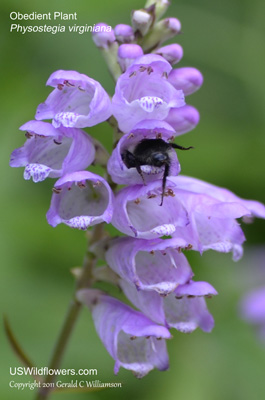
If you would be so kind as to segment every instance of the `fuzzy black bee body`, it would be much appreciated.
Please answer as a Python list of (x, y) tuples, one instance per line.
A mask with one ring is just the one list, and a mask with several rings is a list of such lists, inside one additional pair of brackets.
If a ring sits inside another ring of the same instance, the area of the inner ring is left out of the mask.
[(182, 150), (188, 150), (192, 148), (192, 147), (185, 148), (174, 143), (168, 143), (161, 139), (144, 139), (140, 142), (139, 142), (133, 151), (125, 150), (122, 156), (123, 161), (128, 168), (135, 168), (142, 178), (145, 185), (143, 173), (141, 169), (141, 165), (148, 165), (156, 167), (164, 167), (164, 171), (162, 183), (162, 193), (160, 206), (162, 207), (165, 190), (167, 176), (169, 175), (171, 162), (170, 151), (174, 148)]

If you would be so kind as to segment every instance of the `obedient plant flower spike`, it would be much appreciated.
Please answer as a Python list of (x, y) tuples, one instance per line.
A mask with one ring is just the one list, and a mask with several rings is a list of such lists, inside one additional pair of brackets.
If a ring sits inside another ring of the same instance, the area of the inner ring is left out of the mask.
[(155, 5), (155, 9), (154, 12), (156, 20), (160, 19), (165, 13), (167, 10), (170, 4), (171, 3), (167, 0), (147, 0), (147, 1), (145, 4), (145, 8), (149, 8), (150, 6)]
[(139, 40), (139, 43), (143, 49), (145, 53), (147, 53), (154, 50), (166, 41), (172, 38), (181, 33), (181, 24), (179, 20), (175, 18), (166, 18), (154, 24), (153, 28), (150, 31), (142, 40)]
[[(107, 31), (108, 26), (104, 23), (100, 23), (96, 25), (95, 30), (92, 34), (93, 41), (99, 49), (108, 67), (110, 73), (114, 80), (116, 81), (120, 75), (121, 71), (117, 60), (118, 44), (116, 40), (115, 34), (113, 30)], [(98, 33), (96, 30), (98, 26), (100, 30)], [(103, 32), (101, 29), (103, 26), (105, 29)]]

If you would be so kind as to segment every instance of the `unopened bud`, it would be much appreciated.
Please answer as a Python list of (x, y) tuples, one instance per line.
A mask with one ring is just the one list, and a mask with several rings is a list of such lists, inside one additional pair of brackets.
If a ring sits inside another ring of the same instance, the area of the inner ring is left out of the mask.
[(171, 3), (167, 0), (147, 0), (146, 5), (145, 3), (145, 8), (149, 8), (150, 6), (155, 5), (155, 14), (156, 20), (157, 20), (163, 16), (167, 10), (170, 4)]
[(122, 44), (125, 43), (132, 43), (135, 39), (133, 28), (129, 25), (123, 24), (119, 24), (115, 26), (114, 30), (115, 36), (117, 41)]
[(152, 29), (149, 33), (143, 40), (141, 44), (145, 52), (150, 51), (156, 48), (160, 45), (167, 40), (172, 38), (181, 32), (181, 24), (179, 20), (175, 18), (166, 18), (156, 23)]
[(135, 32), (137, 32), (141, 34), (141, 36), (145, 36), (148, 32), (151, 26), (154, 21), (154, 15), (150, 12), (144, 9), (139, 9), (141, 10), (136, 10), (132, 12), (132, 26)]
[(116, 40), (113, 29), (111, 27), (104, 23), (98, 23), (95, 27), (92, 33), (92, 38), (97, 47), (103, 48), (107, 48)]
[(155, 54), (161, 55), (163, 57), (172, 65), (176, 64), (182, 59), (183, 55), (183, 51), (182, 47), (178, 44), (171, 44), (160, 48), (155, 51)]
[(123, 44), (119, 47), (118, 52), (118, 61), (122, 70), (122, 72), (125, 72), (128, 67), (139, 57), (143, 55), (143, 51), (141, 47), (139, 45), (135, 44)]
[(185, 95), (189, 95), (193, 93), (198, 90), (201, 86), (203, 82), (203, 77), (200, 71), (195, 68), (191, 67), (183, 67), (185, 68), (181, 68), (173, 69), (170, 73), (168, 78), (170, 83), (177, 89), (179, 90), (179, 89), (183, 90), (183, 91)]
[(166, 122), (173, 127), (177, 135), (178, 136), (185, 133), (190, 131), (195, 128), (199, 121), (200, 117), (198, 110), (192, 106), (188, 105), (185, 105), (185, 106), (177, 108), (173, 108), (170, 110), (168, 115), (166, 119)]

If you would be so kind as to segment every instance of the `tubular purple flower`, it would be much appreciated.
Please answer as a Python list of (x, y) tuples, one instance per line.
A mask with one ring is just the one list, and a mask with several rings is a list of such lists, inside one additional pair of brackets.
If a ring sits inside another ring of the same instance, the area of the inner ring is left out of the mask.
[(196, 127), (199, 122), (200, 118), (200, 115), (197, 109), (192, 106), (188, 105), (185, 105), (185, 106), (178, 108), (171, 109), (166, 119), (166, 123), (167, 122), (174, 128), (175, 132), (175, 135), (178, 136), (188, 132), (192, 130)]
[(45, 102), (38, 106), (35, 118), (38, 120), (49, 119), (53, 119), (52, 124), (57, 128), (61, 126), (81, 128), (93, 126), (106, 120), (111, 116), (111, 102), (108, 95), (99, 82), (96, 81), (83, 74), (73, 71), (58, 70), (51, 75), (46, 84), (55, 88), (48, 97)]
[(184, 91), (185, 96), (189, 95), (197, 91), (201, 86), (203, 82), (203, 77), (200, 71), (195, 68), (191, 67), (183, 67), (185, 68), (181, 68), (173, 69), (170, 73), (168, 79), (171, 84), (177, 89), (180, 90), (180, 89)]
[(118, 61), (121, 68), (122, 72), (125, 72), (128, 67), (138, 58), (142, 56), (143, 56), (143, 51), (141, 47), (139, 45), (135, 44), (123, 44), (119, 46), (118, 53)]
[[(147, 120), (136, 125), (130, 134), (123, 135), (113, 152), (108, 162), (108, 171), (113, 181), (119, 184), (143, 184), (142, 178), (137, 171), (136, 168), (127, 168), (123, 160), (124, 151), (128, 150), (132, 152), (136, 145), (143, 139), (153, 139), (160, 138), (167, 142), (173, 138), (175, 134), (175, 132), (172, 127), (163, 121)], [(164, 171), (164, 167), (154, 167), (148, 165), (140, 167), (144, 176), (145, 182), (149, 182), (158, 179), (162, 179)], [(174, 149), (170, 150), (171, 164), (169, 173), (172, 175), (177, 175), (180, 171), (180, 165), (178, 161), (177, 155)]]
[(137, 59), (119, 78), (116, 85), (115, 93), (112, 100), (113, 114), (117, 120), (120, 128), (124, 133), (129, 133), (134, 127), (138, 123), (147, 119), (165, 120), (168, 115), (170, 109), (181, 107), (185, 104), (183, 93), (181, 90), (176, 90), (169, 82), (167, 77), (173, 67), (162, 57), (155, 54), (148, 54)]
[(114, 32), (112, 28), (106, 24), (104, 23), (99, 23), (95, 25), (95, 26), (92, 33), (92, 38), (96, 46), (100, 48), (107, 48), (116, 40)]
[(123, 188), (119, 191), (115, 200), (112, 224), (119, 230), (127, 235), (139, 238), (150, 239), (171, 235), (176, 231), (177, 227), (185, 227), (189, 222), (188, 216), (185, 207), (179, 202), (178, 197), (174, 195), (176, 184), (168, 180), (167, 189), (165, 193), (164, 202), (162, 207), (160, 207), (161, 195), (161, 180), (148, 183), (146, 186), (140, 185), (136, 185)]
[(157, 325), (141, 313), (113, 298), (106, 295), (97, 295), (96, 300), (92, 290), (85, 289), (79, 291), (77, 295), (78, 300), (88, 306), (92, 311), (93, 318), (97, 332), (104, 345), (109, 353), (115, 361), (114, 372), (116, 375), (121, 367), (132, 371), (136, 377), (141, 378), (148, 374), (152, 369), (167, 370), (169, 365), (168, 357), (165, 340), (171, 337), (168, 329), (163, 326)]
[(110, 244), (105, 256), (109, 266), (126, 281), (132, 283), (139, 290), (155, 291), (162, 295), (166, 295), (175, 290), (177, 286), (185, 283), (191, 279), (193, 275), (192, 271), (184, 254), (180, 253), (177, 249), (186, 247), (188, 244), (180, 238), (163, 240), (162, 239), (144, 240), (125, 237), (121, 237), (110, 242)]
[(158, 293), (149, 291), (136, 290), (134, 286), (126, 282), (121, 280), (120, 285), (127, 298), (140, 310), (151, 319), (158, 323), (164, 324), (169, 328), (174, 328), (185, 333), (190, 333), (199, 327), (206, 332), (210, 332), (215, 324), (212, 316), (209, 312), (204, 297), (210, 297), (217, 294), (216, 290), (207, 282), (195, 282), (191, 281), (183, 285), (179, 285), (174, 292), (165, 297), (161, 297)]
[(260, 287), (246, 294), (241, 302), (240, 308), (242, 318), (248, 322), (257, 326), (259, 331), (260, 338), (265, 341), (265, 287)]
[[(198, 179), (182, 175), (178, 177), (174, 178), (169, 178), (173, 181), (183, 190), (187, 190), (194, 193), (203, 194), (208, 195), (215, 199), (225, 203), (237, 203), (236, 207), (239, 212), (234, 212), (241, 216), (240, 217), (244, 216), (254, 217), (265, 218), (265, 206), (261, 203), (257, 201), (252, 200), (248, 200), (242, 199), (234, 194), (234, 193), (227, 189), (216, 186)], [(234, 218), (240, 218), (238, 216)], [(245, 211), (242, 209), (245, 208)]]
[(233, 252), (233, 260), (238, 260), (243, 254), (242, 244), (245, 239), (243, 232), (236, 220), (236, 218), (257, 216), (265, 219), (265, 206), (259, 202), (241, 199), (228, 190), (207, 183), (194, 178), (182, 176), (180, 177), (169, 177), (168, 180), (175, 183), (177, 187), (174, 191), (179, 202), (185, 207), (189, 217), (190, 224), (182, 229), (176, 228), (174, 234), (176, 237), (180, 236), (192, 245), (192, 248), (201, 252), (210, 249), (222, 252)]
[(115, 36), (117, 41), (122, 44), (125, 43), (132, 43), (135, 39), (133, 28), (129, 25), (123, 24), (119, 24), (115, 26), (114, 31)]
[(71, 227), (84, 230), (91, 226), (98, 224), (104, 221), (110, 224), (113, 211), (113, 195), (111, 189), (108, 184), (103, 178), (88, 171), (80, 171), (69, 174), (66, 174), (55, 183), (54, 190), (52, 197), (50, 208), (47, 213), (47, 217), (48, 223), (54, 227), (61, 223), (63, 223)]
[(42, 181), (48, 177), (54, 178), (59, 177), (67, 173), (85, 169), (93, 162), (95, 155), (95, 149), (92, 140), (89, 135), (80, 129), (68, 128), (63, 127), (56, 129), (49, 123), (34, 120), (26, 123), (20, 127), (20, 130), (27, 131), (26, 136), (28, 138), (23, 146), (13, 151), (11, 155), (10, 166), (15, 167), (21, 167), (25, 166), (24, 177), (28, 181), (32, 176), (33, 182), (38, 182)]
[[(159, 55), (166, 59), (171, 65), (175, 65), (176, 64), (182, 59), (183, 55), (183, 48), (178, 44), (172, 44), (165, 46), (161, 47), (155, 51), (155, 54)], [(173, 72), (174, 70), (170, 71)]]

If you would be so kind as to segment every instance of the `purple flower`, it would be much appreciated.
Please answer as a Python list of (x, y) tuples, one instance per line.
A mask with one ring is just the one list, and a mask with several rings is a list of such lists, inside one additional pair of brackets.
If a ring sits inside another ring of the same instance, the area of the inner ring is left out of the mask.
[(258, 326), (259, 334), (260, 338), (265, 341), (265, 287), (261, 287), (256, 289), (245, 295), (241, 303), (241, 314), (244, 319), (248, 322), (257, 326)]
[(175, 132), (175, 136), (178, 136), (188, 132), (195, 128), (196, 126), (199, 122), (200, 116), (198, 110), (192, 106), (188, 105), (185, 105), (185, 106), (178, 108), (171, 109), (166, 119), (167, 123), (171, 125), (174, 128)]
[(179, 89), (183, 90), (185, 96), (192, 94), (200, 88), (203, 82), (203, 77), (200, 71), (195, 68), (191, 67), (183, 67), (185, 68), (181, 68), (173, 69), (170, 73), (168, 78), (170, 83), (177, 89)]
[[(153, 139), (160, 138), (167, 142), (173, 138), (174, 138), (175, 133), (172, 127), (163, 121), (144, 120), (145, 121), (136, 125), (130, 134), (123, 135), (123, 136), (119, 141), (108, 162), (108, 171), (113, 181), (119, 184), (143, 184), (142, 178), (135, 168), (127, 168), (123, 160), (122, 156), (126, 150), (133, 152), (133, 150), (142, 139)], [(148, 182), (162, 178), (164, 173), (164, 167), (157, 167), (146, 165), (140, 167), (146, 183)], [(180, 171), (180, 165), (178, 161), (177, 155), (174, 149), (170, 152), (171, 164), (169, 173), (172, 175), (177, 175)]]
[(125, 72), (128, 67), (139, 57), (143, 56), (143, 51), (141, 47), (139, 45), (135, 44), (123, 44), (119, 46), (117, 58), (122, 71), (123, 72)]
[(113, 29), (111, 27), (104, 23), (99, 23), (95, 25), (95, 26), (92, 33), (92, 38), (96, 46), (100, 48), (104, 48), (106, 49), (116, 40)]
[(210, 297), (217, 294), (216, 290), (207, 282), (195, 282), (191, 281), (183, 285), (179, 285), (174, 292), (165, 297), (161, 297), (158, 293), (154, 292), (138, 290), (130, 284), (121, 280), (120, 285), (127, 298), (140, 310), (151, 319), (157, 323), (164, 324), (170, 328), (174, 328), (185, 333), (190, 333), (199, 327), (206, 332), (210, 332), (215, 324), (212, 316), (209, 312), (204, 297)]
[(112, 240), (105, 256), (109, 266), (125, 280), (135, 285), (137, 289), (151, 291), (156, 290), (159, 294), (166, 295), (175, 290), (177, 286), (185, 283), (191, 279), (193, 275), (192, 271), (184, 254), (180, 253), (177, 249), (188, 245), (181, 239), (170, 239), (166, 240), (156, 239), (151, 240), (137, 239), (125, 237)]
[(167, 77), (173, 67), (162, 57), (154, 54), (148, 54), (136, 60), (117, 81), (115, 92), (112, 102), (113, 108), (113, 113), (118, 122), (120, 128), (124, 133), (129, 133), (137, 123), (147, 119), (165, 120), (171, 108), (179, 108), (185, 104), (183, 93), (181, 90), (176, 90), (169, 82)]
[(189, 222), (188, 215), (183, 205), (179, 202), (178, 197), (173, 194), (173, 189), (176, 185), (168, 180), (167, 189), (165, 194), (163, 206), (159, 207), (161, 200), (161, 180), (150, 182), (147, 186), (139, 185), (129, 186), (120, 190), (116, 196), (112, 224), (122, 232), (130, 236), (134, 236), (139, 238), (150, 239), (161, 237), (165, 235), (172, 235), (178, 227), (185, 227)]
[(176, 228), (174, 235), (181, 237), (191, 244), (194, 250), (202, 252), (206, 250), (211, 249), (222, 252), (233, 251), (233, 259), (237, 260), (241, 257), (243, 252), (242, 245), (245, 239), (243, 232), (236, 220), (236, 218), (257, 216), (265, 219), (265, 208), (263, 204), (255, 201), (241, 199), (231, 192), (229, 190), (215, 186), (191, 177), (179, 176), (181, 177), (169, 177), (168, 180), (176, 184), (175, 194), (179, 201), (186, 209), (188, 213), (190, 224), (183, 229)]
[(242, 244), (246, 238), (235, 218), (257, 216), (265, 219), (265, 207), (259, 202), (241, 199), (229, 191), (193, 178), (182, 176), (167, 178), (167, 186), (164, 206), (159, 208), (161, 192), (161, 181), (154, 181), (145, 186), (135, 185), (123, 189), (117, 194), (112, 224), (122, 232), (128, 235), (148, 239), (165, 235), (171, 235), (184, 239), (193, 249), (202, 252), (211, 249), (222, 252), (233, 251), (233, 256), (236, 261), (242, 254)]
[(95, 294), (95, 290), (89, 290), (85, 289), (78, 292), (77, 296), (78, 300), (85, 304), (92, 310), (92, 314), (96, 329), (99, 336), (109, 353), (115, 361), (114, 372), (116, 375), (121, 367), (130, 370), (140, 379), (154, 368), (161, 370), (167, 370), (169, 365), (165, 339), (170, 338), (170, 332), (163, 326), (159, 326), (141, 313), (135, 310), (115, 299), (106, 295)]
[(46, 84), (55, 88), (54, 91), (49, 95), (45, 102), (38, 106), (35, 118), (38, 120), (49, 119), (53, 119), (52, 123), (56, 128), (61, 126), (81, 128), (93, 126), (106, 120), (111, 116), (111, 103), (108, 95), (102, 87), (100, 83), (85, 75), (74, 71), (70, 71), (58, 70), (51, 75)]
[[(171, 65), (175, 65), (176, 64), (182, 59), (183, 55), (183, 48), (178, 44), (169, 44), (171, 45), (164, 46), (156, 50), (155, 53), (165, 58)], [(175, 70), (172, 70), (170, 74), (171, 76), (171, 73)]]
[(119, 24), (115, 26), (114, 31), (116, 39), (119, 43), (132, 43), (135, 39), (133, 28), (129, 25), (123, 24)]
[(98, 224), (104, 221), (108, 223), (111, 221), (113, 210), (113, 194), (108, 184), (103, 178), (88, 171), (80, 171), (65, 175), (56, 182), (50, 208), (47, 213), (47, 217), (48, 223), (54, 227), (61, 223), (63, 223), (71, 227), (84, 230), (93, 225)]
[(34, 182), (38, 182), (42, 181), (48, 177), (59, 177), (67, 173), (87, 168), (93, 162), (95, 155), (95, 150), (91, 137), (80, 129), (68, 128), (62, 127), (58, 129), (54, 128), (51, 124), (45, 122), (32, 120), (28, 122), (19, 128), (23, 131), (27, 131), (26, 136), (28, 138), (23, 146), (13, 151), (11, 155), (10, 164), (13, 167), (20, 167), (25, 166), (24, 177), (27, 181), (31, 176)]

